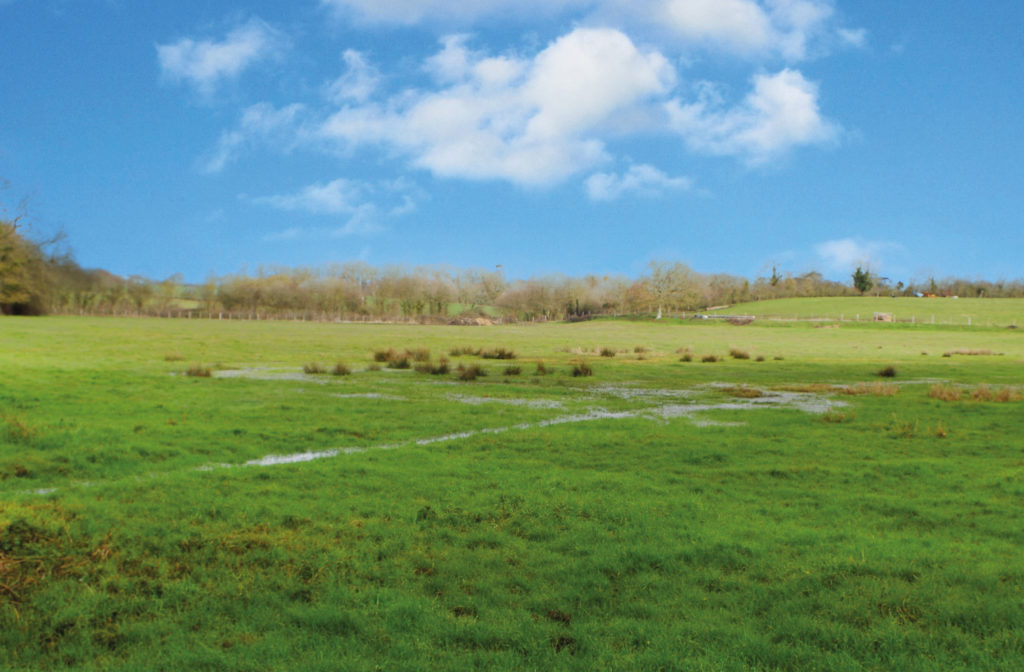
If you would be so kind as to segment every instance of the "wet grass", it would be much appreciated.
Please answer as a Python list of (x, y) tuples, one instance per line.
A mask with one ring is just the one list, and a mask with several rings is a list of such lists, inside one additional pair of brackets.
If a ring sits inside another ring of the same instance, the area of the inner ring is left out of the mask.
[[(0, 338), (0, 420), (0, 662), (13, 670), (305, 669), (684, 670), (1016, 670), (1024, 666), (1024, 537), (1016, 515), (1024, 501), (1021, 404), (998, 402), (1003, 390), (1018, 390), (1024, 373), (1024, 343), (1015, 332), (780, 327), (597, 323), (535, 327), (473, 327), (464, 338), (515, 350), (524, 365), (518, 376), (502, 376), (510, 362), (466, 361), (488, 375), (471, 382), (384, 368), (341, 376), (304, 376), (302, 365), (316, 361), (367, 362), (380, 342), (450, 353), (463, 331), (453, 328), (161, 322), (144, 320), (3, 320)], [(574, 349), (626, 348), (647, 343), (646, 359), (606, 358), (590, 377), (573, 377)], [(328, 453), (335, 457), (271, 467), (242, 466), (267, 454)], [(223, 362), (210, 378), (183, 377), (169, 350), (195, 361)], [(829, 402), (823, 414), (767, 404), (783, 394)], [(786, 357), (760, 363), (730, 358), (723, 342)], [(1005, 352), (1004, 357), (920, 357), (961, 347)], [(677, 348), (720, 355), (714, 367), (680, 363)], [(949, 403), (934, 385), (962, 390), (961, 403)], [(708, 409), (694, 415), (662, 413), (691, 403)], [(901, 372), (891, 383), (874, 375), (889, 364)]]

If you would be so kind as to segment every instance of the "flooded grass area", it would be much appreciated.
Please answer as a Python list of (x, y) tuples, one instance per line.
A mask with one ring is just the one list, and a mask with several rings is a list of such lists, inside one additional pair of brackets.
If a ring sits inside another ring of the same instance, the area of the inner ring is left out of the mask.
[[(0, 333), (0, 460), (0, 655), (8, 669), (403, 669), (1016, 670), (1024, 666), (1024, 539), (1015, 513), (1024, 503), (1022, 460), (1024, 340), (1014, 332), (757, 326), (621, 323), (462, 328), (280, 323), (246, 325), (65, 318), (10, 322), (19, 328)], [(398, 352), (450, 353), (485, 372), (475, 379), (372, 366), (381, 344)], [(593, 376), (573, 377), (571, 367), (589, 352), (635, 353), (639, 343), (645, 358), (588, 356)], [(347, 362), (348, 376), (303, 372), (309, 362)], [(507, 363), (474, 354), (514, 350), (521, 375), (503, 376)], [(999, 357), (921, 357), (958, 348), (1006, 353)], [(715, 363), (679, 361), (682, 348), (721, 356)], [(210, 377), (181, 375), (193, 361), (211, 369)], [(729, 347), (768, 357), (730, 358)], [(882, 381), (874, 374), (886, 365), (899, 373)]]

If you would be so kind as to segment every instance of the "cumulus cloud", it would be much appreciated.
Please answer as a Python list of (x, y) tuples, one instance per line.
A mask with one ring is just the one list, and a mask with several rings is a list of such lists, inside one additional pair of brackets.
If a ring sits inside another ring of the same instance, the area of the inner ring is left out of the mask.
[(509, 56), (489, 56), (470, 50), (461, 35), (445, 38), (442, 50), (426, 63), (438, 89), (431, 91), (406, 90), (381, 103), (345, 106), (322, 125), (322, 136), (350, 145), (378, 142), (412, 158), (413, 164), (441, 176), (477, 179), (505, 179), (524, 185), (553, 183), (594, 166), (608, 157), (599, 131), (655, 99), (663, 99), (675, 84), (675, 72), (665, 57), (655, 51), (641, 51), (624, 33), (615, 30), (578, 28), (548, 45), (532, 59)]
[(671, 127), (682, 136), (690, 148), (697, 152), (744, 157), (751, 164), (763, 163), (784, 153), (796, 146), (834, 142), (838, 135), (839, 127), (822, 116), (819, 110), (817, 86), (795, 70), (785, 69), (773, 75), (754, 76), (753, 89), (739, 105), (730, 109), (724, 109), (719, 91), (714, 86), (705, 86), (696, 102), (684, 105), (677, 98), (666, 105)]
[(258, 103), (245, 110), (237, 127), (222, 134), (214, 151), (202, 164), (201, 170), (206, 173), (216, 173), (221, 171), (243, 151), (255, 145), (270, 144), (289, 149), (297, 143), (297, 119), (305, 108), (300, 104), (292, 104), (280, 109), (266, 103)]
[(171, 81), (192, 83), (202, 95), (210, 95), (222, 81), (236, 77), (252, 64), (278, 52), (285, 45), (283, 36), (268, 24), (256, 17), (230, 31), (222, 41), (203, 40), (197, 41), (190, 38), (183, 38), (174, 43), (156, 46), (158, 58), (162, 74)]
[(896, 244), (888, 242), (873, 241), (863, 241), (852, 238), (845, 238), (826, 241), (815, 246), (815, 252), (830, 271), (838, 273), (845, 273), (853, 271), (857, 266), (878, 271), (882, 266), (882, 253), (900, 248)]
[(672, 177), (654, 167), (647, 165), (633, 165), (624, 174), (604, 173), (597, 173), (589, 177), (585, 183), (586, 192), (591, 199), (597, 201), (611, 201), (628, 194), (634, 194), (642, 196), (656, 196), (668, 191), (684, 191), (692, 188), (692, 180), (686, 177)]

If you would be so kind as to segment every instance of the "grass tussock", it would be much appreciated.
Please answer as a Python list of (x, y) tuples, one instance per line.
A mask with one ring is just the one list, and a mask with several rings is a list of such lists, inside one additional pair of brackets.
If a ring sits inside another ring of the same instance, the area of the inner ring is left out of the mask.
[(200, 377), (207, 378), (212, 376), (212, 368), (201, 364), (196, 364), (188, 368), (183, 374), (190, 377)]
[(501, 347), (479, 352), (480, 356), (485, 359), (508, 360), (516, 359), (516, 353), (513, 351), (502, 347)]
[(963, 394), (960, 388), (956, 386), (948, 384), (935, 384), (931, 386), (928, 395), (929, 397), (943, 401), (950, 402), (955, 402), (959, 401), (963, 398)]
[(521, 374), (522, 370), (520, 366), (515, 365), (511, 365), (506, 367), (503, 371), (503, 375), (508, 376), (517, 376)]
[(337, 376), (346, 376), (352, 373), (351, 369), (343, 362), (337, 362), (331, 371), (331, 374)]
[(832, 424), (839, 424), (852, 421), (855, 417), (855, 413), (851, 410), (841, 410), (833, 408), (829, 408), (822, 416), (823, 423)]
[(693, 357), (691, 353), (687, 353), (683, 354), (679, 361), (684, 362), (691, 362), (693, 361)]
[(535, 375), (540, 376), (547, 375), (553, 371), (542, 361), (538, 361), (536, 365), (535, 371)]
[(750, 354), (742, 349), (736, 348), (730, 348), (729, 353), (730, 357), (734, 359), (741, 360), (745, 360), (750, 359)]
[(480, 356), (481, 350), (472, 346), (457, 346), (449, 349), (449, 357), (474, 356)]
[(895, 396), (899, 391), (899, 385), (877, 381), (870, 383), (859, 383), (849, 386), (839, 388), (838, 391), (842, 394), (854, 396), (881, 396), (888, 397)]
[(941, 401), (950, 402), (971, 401), (985, 403), (999, 403), (1018, 402), (1024, 400), (1024, 396), (1020, 389), (1012, 387), (993, 388), (983, 383), (969, 390), (950, 384), (936, 384), (931, 386), (928, 396)]
[(486, 373), (482, 366), (478, 364), (471, 364), (467, 366), (460, 363), (456, 370), (457, 378), (462, 381), (473, 381), (480, 377), (485, 377)]
[(9, 442), (16, 444), (27, 444), (32, 442), (38, 435), (38, 430), (18, 417), (4, 414), (2, 418), (3, 423), (6, 427), (6, 435)]
[(181, 353), (175, 352), (169, 352), (164, 355), (164, 360), (168, 362), (175, 362), (182, 361), (186, 358)]
[(327, 372), (327, 371), (323, 365), (317, 362), (311, 362), (303, 365), (303, 372), (307, 374), (316, 375), (323, 374)]
[(599, 353), (601, 357), (614, 358), (616, 355), (616, 350), (608, 347), (601, 348)]
[(950, 350), (943, 353), (943, 357), (951, 357), (955, 355), (970, 356), (1001, 356), (1004, 354), (1002, 353), (995, 352), (989, 349), (976, 349), (959, 348)]
[(717, 355), (711, 354), (706, 354), (701, 357), (701, 361), (704, 363), (716, 363), (722, 360)]
[(450, 371), (449, 359), (441, 357), (436, 365), (428, 361), (420, 363), (415, 366), (415, 370), (419, 373), (431, 375), (447, 375)]
[(634, 354), (643, 354), (647, 353), (651, 350), (644, 346), (636, 346), (632, 349)]
[(883, 368), (876, 372), (876, 375), (880, 377), (892, 378), (897, 376), (897, 370), (894, 366), (890, 365)]
[(806, 383), (804, 384), (785, 384), (773, 386), (773, 389), (784, 391), (801, 393), (824, 394), (835, 392), (835, 386), (827, 383)]
[(593, 370), (586, 361), (580, 360), (581, 361), (574, 362), (571, 371), (573, 377), (588, 377), (593, 375)]
[(743, 398), (747, 399), (754, 398), (759, 398), (764, 396), (764, 392), (761, 389), (744, 386), (725, 387), (723, 391), (730, 396), (737, 398)]

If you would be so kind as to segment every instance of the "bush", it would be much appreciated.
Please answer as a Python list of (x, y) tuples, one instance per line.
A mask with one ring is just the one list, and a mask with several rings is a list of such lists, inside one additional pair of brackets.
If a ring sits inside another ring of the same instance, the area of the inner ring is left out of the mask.
[(894, 366), (890, 365), (883, 368), (877, 372), (877, 375), (881, 377), (885, 377), (889, 378), (896, 377), (897, 371)]
[(349, 367), (342, 362), (338, 362), (332, 369), (331, 373), (336, 376), (343, 376), (350, 375), (351, 371)]
[(572, 374), (575, 377), (587, 377), (593, 375), (593, 369), (583, 360), (573, 363)]
[(613, 348), (603, 347), (600, 351), (600, 356), (605, 357), (612, 358), (616, 356), (616, 352)]
[(184, 374), (191, 377), (212, 377), (212, 370), (210, 367), (199, 364), (195, 364), (185, 371)]
[(680, 359), (681, 362), (692, 362), (693, 358), (692, 354), (687, 352)]

